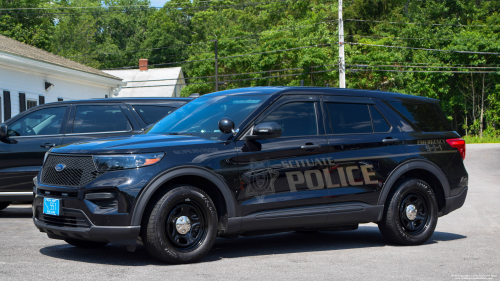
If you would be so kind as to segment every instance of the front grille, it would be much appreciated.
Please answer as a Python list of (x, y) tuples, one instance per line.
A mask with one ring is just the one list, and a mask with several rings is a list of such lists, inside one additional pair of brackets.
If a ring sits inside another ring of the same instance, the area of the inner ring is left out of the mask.
[[(73, 186), (77, 187), (85, 185), (97, 178), (99, 174), (95, 166), (92, 156), (71, 156), (51, 155), (49, 154), (43, 167), (41, 182), (45, 184), (64, 186)], [(64, 164), (66, 167), (61, 171), (56, 171), (55, 166), (59, 164)]]
[(85, 216), (81, 211), (75, 210), (63, 209), (64, 215), (60, 216), (55, 216), (51, 215), (43, 214), (43, 207), (37, 207), (37, 219), (45, 224), (60, 227), (86, 228), (89, 228), (91, 225)]

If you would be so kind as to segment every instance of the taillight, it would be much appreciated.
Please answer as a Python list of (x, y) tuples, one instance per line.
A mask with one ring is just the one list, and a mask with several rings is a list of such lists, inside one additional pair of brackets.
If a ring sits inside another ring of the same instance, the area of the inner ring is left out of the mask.
[(454, 139), (448, 139), (446, 140), (449, 145), (455, 148), (457, 148), (463, 159), (465, 159), (466, 153), (466, 145), (465, 140), (464, 140), (460, 138), (456, 138)]

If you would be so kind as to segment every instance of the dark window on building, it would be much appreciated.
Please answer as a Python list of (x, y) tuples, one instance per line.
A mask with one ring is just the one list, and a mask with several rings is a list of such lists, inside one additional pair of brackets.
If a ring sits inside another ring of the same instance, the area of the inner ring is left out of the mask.
[(268, 115), (262, 122), (275, 122), (281, 125), (283, 137), (301, 136), (314, 135), (318, 135), (318, 130), (315, 104), (312, 102), (296, 102), (283, 105)]
[(26, 103), (26, 109), (29, 109), (37, 106), (38, 105), (36, 100), (27, 100)]
[(378, 110), (372, 105), (370, 105), (370, 111), (372, 118), (373, 124), (373, 128), (375, 133), (382, 133), (387, 132), (389, 131), (391, 126), (390, 126), (386, 120)]
[(5, 91), (3, 92), (4, 110), (4, 122), (11, 118), (11, 104), (10, 93), (9, 91)]
[(391, 105), (419, 129), (425, 132), (452, 131), (451, 126), (441, 110), (437, 104), (429, 103), (422, 103), (400, 102), (390, 102), (390, 106)]
[(99, 106), (88, 106), (77, 106), (73, 126), (73, 133), (94, 133), (103, 132), (126, 131), (131, 130), (131, 127), (126, 116), (120, 108), (121, 107), (113, 105)]
[(45, 104), (45, 97), (43, 96), (39, 96), (39, 105), (41, 105)]
[(373, 133), (372, 122), (367, 104), (359, 104), (337, 103), (327, 103), (327, 106), (330, 118), (333, 134), (345, 134), (368, 133)]
[(59, 134), (60, 129), (63, 119), (66, 107), (54, 107), (38, 110), (31, 113), (12, 123), (9, 127), (9, 136), (20, 136), (43, 135), (52, 135)]
[(143, 120), (148, 125), (152, 124), (156, 122), (172, 112), (177, 109), (174, 107), (162, 106), (140, 105), (134, 105), (133, 107)]
[(63, 98), (58, 98), (58, 102), (64, 101), (63, 100)]
[(26, 110), (26, 97), (25, 93), (19, 93), (19, 100), (20, 112), (22, 112)]

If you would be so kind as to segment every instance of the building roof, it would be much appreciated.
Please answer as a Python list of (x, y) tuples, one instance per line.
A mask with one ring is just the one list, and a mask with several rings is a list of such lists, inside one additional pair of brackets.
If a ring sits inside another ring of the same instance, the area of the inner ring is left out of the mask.
[[(181, 83), (185, 83), (181, 67), (173, 67), (171, 68), (161, 68), (149, 69), (145, 71), (141, 71), (138, 69), (116, 70), (103, 70), (107, 73), (122, 78), (124, 82), (128, 84), (120, 90), (119, 96), (130, 97), (145, 97), (143, 96), (168, 97), (172, 96), (179, 79)], [(144, 81), (142, 82), (128, 82), (130, 81)], [(166, 79), (172, 79), (170, 80), (164, 80)]]
[(0, 52), (8, 53), (14, 55), (47, 63), (80, 71), (101, 76), (112, 79), (121, 80), (121, 79), (117, 77), (104, 72), (94, 68), (81, 64), (71, 60), (51, 53), (43, 50), (18, 41), (7, 37), (0, 34)]

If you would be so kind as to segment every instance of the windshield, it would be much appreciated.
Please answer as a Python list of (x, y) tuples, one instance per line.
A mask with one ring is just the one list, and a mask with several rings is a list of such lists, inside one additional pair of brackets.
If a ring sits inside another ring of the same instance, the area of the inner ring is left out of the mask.
[(223, 134), (218, 128), (218, 123), (220, 119), (227, 117), (233, 120), (236, 128), (240, 125), (243, 120), (254, 110), (265, 101), (269, 96), (227, 96), (201, 97), (181, 107), (155, 124), (153, 127), (147, 130), (147, 134), (188, 134), (202, 137), (206, 139), (216, 140), (227, 139), (227, 134)]

